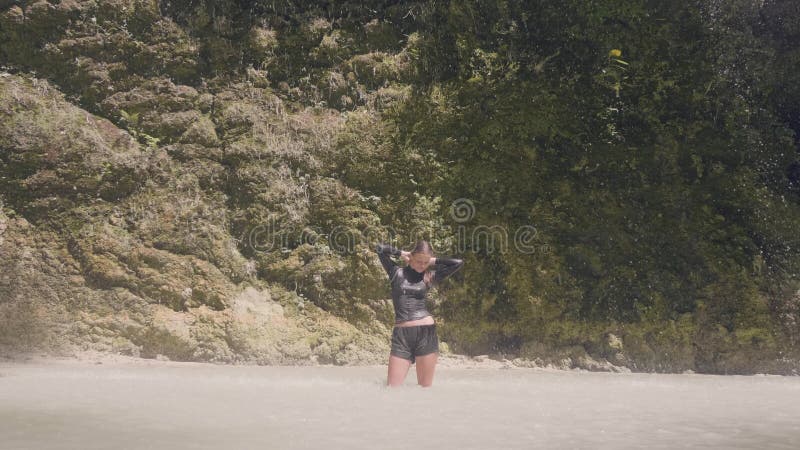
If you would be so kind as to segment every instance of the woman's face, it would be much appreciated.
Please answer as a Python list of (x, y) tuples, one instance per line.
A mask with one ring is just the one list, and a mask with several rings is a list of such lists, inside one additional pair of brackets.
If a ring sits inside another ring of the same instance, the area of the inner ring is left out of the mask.
[(432, 258), (428, 255), (423, 253), (412, 253), (409, 260), (409, 264), (415, 271), (419, 272), (423, 272), (428, 267), (430, 258)]

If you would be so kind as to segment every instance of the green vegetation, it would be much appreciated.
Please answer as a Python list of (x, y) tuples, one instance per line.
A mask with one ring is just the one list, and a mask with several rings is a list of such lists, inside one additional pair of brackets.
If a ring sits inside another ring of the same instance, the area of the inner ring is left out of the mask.
[[(0, 248), (26, 258), (0, 265), (0, 310), (34, 317), (4, 329), (34, 331), (3, 334), (0, 345), (29, 348), (43, 329), (72, 313), (76, 343), (90, 329), (94, 347), (184, 359), (272, 362), (313, 358), (325, 362), (382, 360), (392, 316), (385, 277), (370, 248), (380, 238), (408, 249), (416, 238), (428, 238), (439, 253), (465, 258), (465, 268), (431, 298), (447, 349), (472, 354), (497, 353), (587, 368), (593, 359), (644, 371), (731, 373), (793, 373), (800, 367), (800, 88), (800, 5), (794, 0), (658, 1), (640, 0), (559, 1), (523, 0), (408, 2), (350, 1), (157, 2), (122, 0), (118, 2), (19, 2), (0, 8), (0, 63), (7, 71), (0, 80)], [(291, 330), (291, 341), (235, 321), (249, 316), (238, 291), (252, 285), (273, 295), (256, 309), (277, 301), (285, 310), (277, 329)], [(469, 235), (505, 229), (505, 252)], [(458, 199), (470, 201), (470, 217), (458, 221), (450, 209)], [(527, 252), (513, 246), (516, 230), (530, 231)], [(57, 319), (46, 315), (51, 305), (66, 308)], [(21, 295), (51, 304), (20, 303)], [(389, 226), (397, 236), (375, 232)], [(342, 250), (340, 237), (353, 244)]]

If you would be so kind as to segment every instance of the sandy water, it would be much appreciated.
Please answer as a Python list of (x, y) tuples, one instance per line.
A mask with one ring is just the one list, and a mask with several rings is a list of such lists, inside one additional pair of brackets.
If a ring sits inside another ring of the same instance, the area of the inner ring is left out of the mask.
[(413, 365), (403, 387), (385, 387), (386, 366), (342, 367), (241, 366), (153, 361), (139, 364), (77, 361), (40, 362), (0, 363), (0, 449), (13, 449), (400, 449), (661, 448), (748, 448), (800, 449), (800, 377), (591, 373), (520, 368), (487, 368), (437, 367), (433, 387), (418, 387)]

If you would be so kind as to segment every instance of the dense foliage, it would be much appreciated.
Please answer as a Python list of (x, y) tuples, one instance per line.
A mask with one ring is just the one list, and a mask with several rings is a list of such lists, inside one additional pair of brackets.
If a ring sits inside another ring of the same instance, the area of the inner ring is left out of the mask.
[[(581, 0), (349, 1), (120, 0), (111, 2), (6, 1), (0, 17), (0, 62), (10, 72), (33, 72), (52, 81), (73, 103), (121, 128), (138, 141), (104, 137), (110, 148), (83, 144), (77, 131), (53, 145), (47, 136), (57, 133), (54, 119), (81, 127), (72, 109), (48, 111), (38, 99), (20, 110), (20, 87), (3, 83), (0, 196), (5, 210), (59, 236), (92, 289), (123, 289), (145, 302), (163, 302), (178, 312), (203, 304), (224, 312), (230, 286), (256, 278), (290, 291), (363, 330), (391, 320), (382, 273), (369, 249), (380, 238), (409, 249), (416, 238), (428, 238), (439, 253), (465, 258), (466, 266), (433, 300), (444, 338), (454, 350), (469, 353), (500, 352), (551, 361), (602, 359), (637, 370), (680, 371), (688, 369), (714, 373), (790, 372), (800, 358), (800, 237), (800, 3), (793, 0)], [(181, 256), (200, 268), (156, 282), (142, 267), (169, 273)], [(107, 236), (85, 236), (91, 221), (108, 230), (104, 216), (113, 210), (124, 213)], [(267, 248), (259, 237), (274, 219), (286, 249)], [(356, 252), (335, 248), (333, 234), (345, 230), (357, 239)], [(118, 235), (137, 243), (136, 252), (117, 246)], [(181, 343), (180, 355), (200, 353)], [(92, 155), (93, 164), (81, 163), (79, 155)], [(187, 294), (176, 278), (194, 286)], [(396, 235), (375, 234), (389, 226)]]
[(468, 330), (481, 330), (464, 339), (480, 347), (491, 343), (526, 346), (530, 351), (547, 354), (571, 344), (602, 353), (613, 352), (597, 331), (620, 334), (637, 366), (657, 369), (691, 367), (712, 371), (743, 370), (753, 359), (776, 359), (796, 349), (798, 249), (798, 106), (797, 44), (799, 25), (796, 2), (729, 2), (578, 1), (439, 2), (423, 11), (423, 42), (416, 63), (420, 73), (411, 102), (393, 118), (401, 125), (400, 141), (424, 150), (447, 168), (423, 185), (447, 199), (470, 198), (477, 211), (469, 227), (501, 226), (508, 231), (532, 223), (538, 232), (536, 237), (550, 253), (488, 255), (474, 239), (464, 295), (447, 312)]

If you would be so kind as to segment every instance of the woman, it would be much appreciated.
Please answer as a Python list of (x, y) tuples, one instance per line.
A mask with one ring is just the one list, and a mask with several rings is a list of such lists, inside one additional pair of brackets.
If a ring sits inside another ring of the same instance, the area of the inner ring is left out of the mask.
[[(436, 258), (428, 241), (420, 240), (411, 252), (403, 251), (387, 244), (377, 244), (376, 249), (381, 262), (391, 281), (393, 303), (395, 312), (395, 322), (392, 334), (392, 343), (389, 360), (387, 385), (397, 386), (403, 383), (411, 364), (416, 363), (418, 384), (425, 388), (432, 385), (435, 367), (438, 357), (439, 344), (434, 319), (426, 309), (427, 293), (430, 287), (435, 286), (463, 266), (463, 260), (452, 258)], [(408, 265), (401, 268), (390, 257), (402, 257)], [(433, 270), (426, 270), (435, 265), (440, 266)]]

